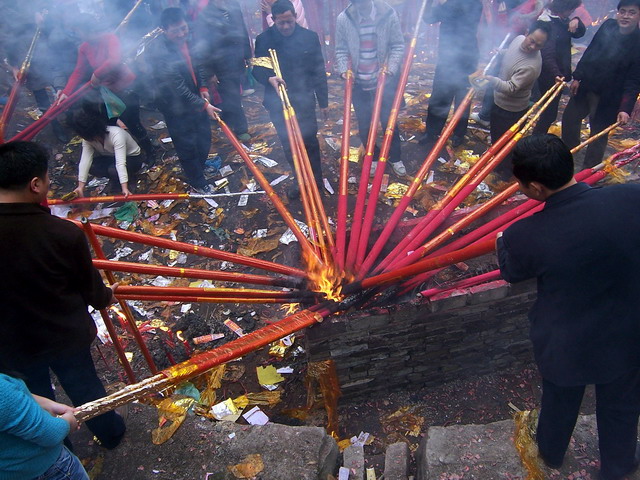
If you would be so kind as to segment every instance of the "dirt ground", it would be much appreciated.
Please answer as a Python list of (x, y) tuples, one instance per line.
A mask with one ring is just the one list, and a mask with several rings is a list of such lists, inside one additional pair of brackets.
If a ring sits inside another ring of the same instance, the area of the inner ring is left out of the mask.
[[(446, 425), (452, 423), (484, 423), (507, 418), (511, 415), (509, 402), (524, 410), (538, 405), (540, 389), (538, 376), (533, 366), (528, 369), (459, 381), (436, 388), (399, 392), (339, 405), (339, 437), (344, 440), (365, 431), (374, 437), (366, 460), (379, 471), (385, 445), (400, 440), (407, 441), (415, 449), (421, 438), (406, 433), (419, 423), (423, 434), (428, 425)], [(238, 197), (218, 198), (215, 206), (202, 200), (162, 202), (141, 202), (133, 208), (119, 204), (86, 205), (56, 212), (72, 218), (89, 217), (94, 222), (250, 255), (288, 265), (302, 267), (297, 242), (287, 246), (277, 242), (287, 228), (263, 195), (251, 195), (246, 206), (238, 206)], [(251, 332), (285, 316), (279, 306), (256, 304), (179, 304), (172, 302), (136, 302), (131, 302), (138, 324), (158, 368), (164, 368), (186, 359), (195, 352), (219, 346), (237, 337), (222, 321), (230, 318), (246, 332)], [(297, 349), (301, 336), (283, 360), (270, 356), (265, 348), (233, 363), (234, 381), (225, 381), (216, 394), (219, 399), (235, 398), (241, 394), (262, 392), (255, 371), (256, 366), (292, 367), (292, 371), (279, 386), (283, 400), (275, 406), (261, 407), (273, 422), (325, 426), (326, 415), (321, 405), (302, 414), (307, 400), (304, 353)], [(400, 116), (400, 130), (403, 140), (403, 159), (410, 174), (415, 173), (427, 153), (419, 143), (434, 66), (418, 59), (410, 76), (405, 97), (406, 105)], [(289, 202), (284, 193), (293, 186), (291, 170), (284, 158), (275, 133), (261, 104), (260, 88), (244, 100), (252, 139), (247, 145), (256, 156), (265, 156), (279, 163), (273, 168), (260, 167), (270, 181), (288, 173), (289, 178), (275, 187), (296, 218), (303, 218), (299, 201)], [(488, 131), (471, 124), (465, 144), (457, 149), (448, 148), (443, 160), (434, 165), (434, 181), (423, 189), (411, 206), (418, 216), (423, 215), (452, 183), (487, 146)], [(106, 258), (147, 263), (246, 272), (253, 270), (172, 251), (104, 239)], [(80, 152), (78, 138), (63, 146), (47, 128), (37, 139), (51, 149), (52, 198), (58, 198), (74, 189)], [(330, 76), (330, 121), (320, 129), (324, 174), (337, 192), (342, 109), (342, 81)], [(136, 193), (181, 192), (188, 191), (170, 143), (161, 143), (162, 153), (154, 166), (143, 170), (136, 186)], [(214, 125), (211, 161), (218, 155), (222, 165), (231, 167), (228, 190), (237, 193), (253, 181), (241, 160)], [(126, 380), (110, 345), (96, 342), (95, 360), (104, 382), (116, 388)], [(99, 451), (84, 429), (75, 440), (80, 456), (87, 460), (94, 478), (100, 478)], [(140, 380), (150, 373), (129, 332), (119, 323), (118, 332)], [(26, 93), (15, 114), (11, 128), (16, 132), (32, 121), (29, 113), (34, 107), (31, 97)], [(166, 129), (153, 129), (163, 117), (152, 109), (143, 109), (144, 122), (152, 136), (160, 140), (168, 136)], [(636, 127), (619, 130), (613, 137), (611, 150), (617, 150), (639, 136)], [(470, 196), (465, 205), (471, 206), (491, 196), (503, 186), (490, 178), (481, 193)], [(376, 225), (383, 225), (393, 209), (393, 194), (381, 195)], [(165, 285), (156, 277), (132, 274), (118, 276), (122, 281), (134, 285)], [(337, 195), (325, 191), (322, 195), (328, 215), (335, 218)], [(390, 172), (389, 191), (399, 191), (411, 181), (411, 177), (399, 178)], [(192, 338), (212, 333), (224, 333), (224, 338), (202, 345), (194, 345)], [(87, 195), (99, 195), (107, 185), (101, 180), (88, 185)], [(184, 462), (185, 452), (175, 451), (175, 458), (163, 458), (168, 465)], [(390, 420), (388, 416), (405, 407), (401, 422)], [(585, 413), (593, 412), (593, 400), (590, 392), (584, 406)], [(359, 178), (360, 166), (350, 162), (350, 175)], [(189, 286), (190, 280), (180, 279), (171, 282), (172, 286)], [(356, 148), (359, 144), (354, 124), (350, 143)], [(213, 166), (209, 171), (212, 180), (223, 178)], [(357, 188), (350, 183), (350, 210)], [(432, 281), (444, 284), (449, 277), (444, 274)], [(404, 218), (410, 220), (414, 216), (408, 212)]]

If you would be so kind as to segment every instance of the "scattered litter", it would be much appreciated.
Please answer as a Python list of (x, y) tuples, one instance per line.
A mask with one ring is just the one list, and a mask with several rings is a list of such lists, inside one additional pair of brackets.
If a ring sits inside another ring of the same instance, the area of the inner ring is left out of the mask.
[(115, 253), (111, 260), (116, 261), (120, 260), (120, 258), (125, 257), (133, 253), (133, 249), (129, 247), (122, 247), (117, 249), (116, 249)]
[(237, 335), (240, 337), (244, 336), (245, 334), (242, 329), (242, 328), (237, 325), (236, 323), (229, 319), (228, 319), (223, 322), (225, 326), (226, 326), (231, 330)]
[(186, 313), (190, 311), (192, 306), (192, 304), (188, 303), (181, 305), (180, 311), (182, 312), (180, 313)]
[(336, 140), (334, 138), (330, 137), (325, 137), (325, 140), (328, 145), (335, 151), (338, 151), (340, 147), (340, 146)]
[(222, 177), (225, 177), (233, 173), (233, 169), (228, 165), (226, 165), (219, 169), (219, 172)]
[(366, 468), (366, 480), (376, 480), (376, 476), (375, 469), (372, 467), (368, 468)]
[(259, 383), (263, 387), (269, 390), (273, 390), (277, 387), (275, 385), (285, 380), (277, 371), (275, 367), (271, 365), (265, 367), (259, 366), (256, 367), (256, 371)]
[(245, 479), (250, 479), (256, 477), (258, 473), (264, 470), (264, 464), (260, 454), (254, 454), (246, 456), (241, 463), (226, 467), (236, 478)]
[(228, 421), (235, 422), (240, 416), (239, 412), (231, 398), (229, 398), (224, 401), (212, 406), (210, 412), (217, 420), (224, 421)]
[(340, 467), (339, 471), (338, 480), (349, 480), (350, 473), (350, 469), (349, 469), (345, 467)]
[(116, 211), (116, 208), (104, 208), (102, 209), (98, 209), (94, 210), (90, 216), (87, 218), (90, 220), (98, 219), (106, 217), (111, 216), (112, 213)]
[(254, 159), (254, 163), (259, 163), (268, 168), (271, 168), (277, 166), (278, 164), (279, 163), (274, 160), (263, 156), (260, 156)]
[(161, 142), (167, 144), (167, 143), (171, 143), (172, 142), (172, 138), (170, 137), (165, 137), (160, 139)]
[(357, 182), (357, 178), (354, 176), (350, 176), (352, 177), (348, 177), (348, 184), (356, 184)]
[(270, 186), (274, 186), (289, 178), (289, 175), (285, 174), (282, 175), (270, 182)]
[(172, 283), (171, 279), (160, 276), (156, 276), (152, 282), (151, 282), (153, 286), (160, 287), (164, 287), (168, 286)]
[(167, 126), (165, 122), (163, 121), (158, 121), (157, 123), (149, 127), (154, 130), (158, 130), (165, 129)]
[(52, 215), (62, 218), (67, 218), (68, 214), (72, 209), (73, 207), (70, 205), (54, 205), (50, 207), (50, 208)]
[(94, 188), (100, 186), (105, 186), (109, 181), (109, 179), (104, 177), (96, 177), (89, 181), (89, 182), (86, 186), (86, 188)]
[(384, 174), (382, 180), (381, 186), (380, 188), (380, 192), (384, 193), (387, 191), (389, 183), (389, 174)]
[(426, 180), (426, 184), (430, 184), (433, 183), (434, 179), (434, 171), (432, 170), (430, 170), (428, 176)]
[(195, 336), (192, 340), (194, 344), (199, 344), (206, 343), (220, 339), (224, 338), (224, 334), (220, 333), (216, 333), (218, 334), (212, 334), (196, 337)]
[(204, 198), (205, 202), (211, 206), (213, 208), (218, 208), (219, 206), (219, 205), (214, 199), (210, 198)]
[(446, 161), (443, 157), (440, 157), (436, 160), (442, 164), (443, 164), (447, 163), (447, 159)]
[(263, 238), (267, 236), (268, 229), (259, 229), (255, 231), (254, 230), (252, 237), (255, 238)]
[(327, 178), (323, 178), (323, 184), (326, 190), (327, 190), (332, 196), (335, 192)]
[(357, 446), (362, 446), (369, 444), (369, 440), (370, 434), (367, 432), (362, 432), (362, 430), (358, 436), (351, 437), (350, 441), (352, 445)]
[(286, 366), (288, 367), (282, 367), (277, 369), (276, 372), (280, 374), (290, 374), (294, 373), (294, 369), (292, 367)]
[[(287, 229), (287, 230), (280, 238), (279, 242), (288, 245), (294, 241), (298, 241), (291, 229)], [(308, 237), (309, 233), (309, 229), (305, 223), (294, 219), (294, 220), (301, 230), (304, 235)]]
[(255, 406), (247, 412), (242, 415), (249, 424), (254, 425), (264, 425), (269, 422), (269, 418), (259, 407)]
[(123, 205), (115, 212), (114, 217), (120, 222), (126, 221), (131, 223), (137, 218), (139, 214), (137, 204), (134, 202), (128, 202)]
[(237, 206), (242, 207), (246, 206), (248, 203), (249, 195), (244, 194), (246, 195), (240, 195), (239, 200)]

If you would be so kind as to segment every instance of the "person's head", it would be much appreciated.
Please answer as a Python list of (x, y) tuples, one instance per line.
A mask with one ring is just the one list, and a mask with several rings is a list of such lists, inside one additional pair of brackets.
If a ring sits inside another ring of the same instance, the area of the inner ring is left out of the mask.
[(84, 13), (80, 13), (73, 16), (69, 24), (72, 31), (80, 41), (88, 41), (90, 42), (100, 37), (105, 32), (105, 27), (97, 18), (92, 15)]
[(547, 40), (550, 33), (550, 22), (547, 22), (538, 20), (533, 23), (529, 29), (528, 33), (525, 37), (520, 46), (521, 50), (527, 53), (535, 53), (543, 48)]
[(616, 18), (621, 33), (625, 34), (632, 33), (637, 28), (640, 21), (640, 0), (621, 0), (618, 4)]
[(34, 203), (40, 203), (45, 200), (49, 187), (48, 162), (48, 154), (43, 147), (34, 142), (10, 142), (0, 145), (0, 193), (21, 195), (24, 201), (30, 201)]
[(160, 19), (160, 25), (164, 32), (165, 37), (172, 42), (180, 45), (186, 42), (189, 33), (189, 29), (184, 12), (181, 8), (173, 7), (172, 8), (168, 8), (162, 11)]
[(87, 141), (103, 140), (107, 132), (107, 120), (104, 115), (98, 112), (90, 112), (84, 109), (79, 109), (73, 113), (71, 124), (72, 129), (82, 138)]
[(355, 6), (357, 10), (363, 14), (368, 14), (371, 10), (371, 8), (373, 4), (373, 0), (351, 0), (351, 3)]
[(276, 0), (271, 6), (271, 14), (276, 28), (280, 34), (286, 37), (292, 35), (295, 30), (297, 17), (295, 10), (295, 8), (290, 0)]
[(561, 139), (554, 135), (548, 134), (534, 135), (523, 138), (517, 143), (512, 152), (513, 174), (519, 182), (522, 192), (531, 198), (542, 200), (546, 198), (541, 193), (555, 191), (569, 184), (573, 179), (574, 168), (573, 157), (570, 150)]
[(549, 10), (555, 15), (557, 15), (562, 18), (567, 18), (582, 4), (582, 0), (552, 0), (548, 6)]

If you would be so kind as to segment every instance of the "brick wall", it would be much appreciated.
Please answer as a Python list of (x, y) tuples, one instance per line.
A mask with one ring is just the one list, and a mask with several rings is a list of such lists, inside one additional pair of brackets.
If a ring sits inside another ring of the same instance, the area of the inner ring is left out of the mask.
[(510, 367), (520, 367), (530, 364), (533, 360), (528, 334), (527, 313), (535, 299), (535, 282), (526, 282), (515, 286), (496, 281), (492, 285), (460, 292), (455, 295), (428, 303), (418, 304), (405, 303), (391, 309), (383, 309), (332, 318), (307, 330), (307, 349), (311, 362), (331, 358), (335, 361), (344, 398), (354, 397), (378, 391), (388, 391), (408, 388), (413, 385), (424, 386), (441, 384), (452, 380), (491, 373)]

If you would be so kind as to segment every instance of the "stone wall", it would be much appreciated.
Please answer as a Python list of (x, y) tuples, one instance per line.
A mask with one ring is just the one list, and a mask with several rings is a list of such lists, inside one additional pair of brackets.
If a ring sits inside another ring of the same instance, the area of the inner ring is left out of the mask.
[(371, 393), (441, 384), (453, 380), (492, 373), (511, 367), (522, 367), (533, 362), (531, 345), (528, 339), (528, 326), (527, 313), (535, 299), (535, 282), (527, 282), (514, 286), (501, 281), (465, 290), (429, 303), (417, 304), (401, 304), (391, 309), (381, 309), (333, 318), (307, 330), (307, 347), (311, 362), (332, 358), (335, 362), (344, 399)]

